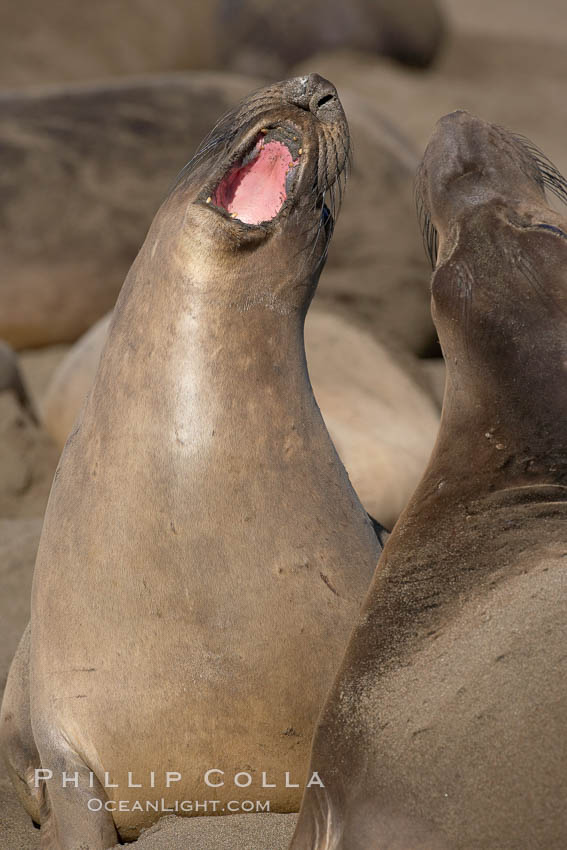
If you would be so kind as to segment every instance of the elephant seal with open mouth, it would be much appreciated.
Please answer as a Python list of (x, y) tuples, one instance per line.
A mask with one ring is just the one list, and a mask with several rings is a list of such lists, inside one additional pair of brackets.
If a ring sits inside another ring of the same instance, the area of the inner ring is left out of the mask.
[[(310, 736), (378, 559), (380, 543), (332, 445), (311, 390), (305, 362), (303, 323), (325, 259), (349, 151), (348, 126), (334, 87), (314, 73), (256, 91), (215, 126), (162, 205), (121, 291), (90, 397), (62, 455), (48, 505), (34, 576), (31, 620), (11, 670), (2, 712), (2, 740), (14, 781), (30, 814), (41, 821), (43, 847), (103, 849), (120, 839), (131, 840), (161, 815), (153, 806), (217, 799), (222, 814), (232, 800), (269, 799), (272, 812), (296, 810), (307, 768)], [(214, 789), (203, 781), (209, 770), (251, 773), (253, 786), (218, 785), (219, 773), (213, 773)]]

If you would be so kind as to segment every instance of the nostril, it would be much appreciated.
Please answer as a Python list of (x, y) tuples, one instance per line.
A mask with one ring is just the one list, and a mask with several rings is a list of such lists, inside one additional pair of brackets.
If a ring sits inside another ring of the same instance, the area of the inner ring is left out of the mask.
[(334, 98), (334, 94), (327, 94), (319, 99), (317, 103), (317, 107), (320, 108), (325, 104), (330, 101)]
[[(334, 113), (331, 108), (335, 108), (339, 102), (336, 90), (330, 82), (317, 74), (313, 73), (303, 77), (294, 78), (287, 83), (286, 99), (299, 108), (310, 112), (315, 115), (322, 109), (320, 116), (321, 120), (330, 121)], [(326, 104), (331, 105), (325, 109)]]

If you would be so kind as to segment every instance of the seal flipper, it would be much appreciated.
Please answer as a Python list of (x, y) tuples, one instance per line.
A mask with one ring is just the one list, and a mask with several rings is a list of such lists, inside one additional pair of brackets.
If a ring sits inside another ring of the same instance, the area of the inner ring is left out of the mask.
[[(102, 786), (96, 778), (91, 778), (87, 765), (74, 753), (61, 747), (57, 750), (52, 748), (54, 761), (48, 760), (44, 763), (56, 763), (62, 765), (62, 775), (73, 776), (78, 774), (78, 787), (61, 787), (60, 783), (51, 784), (48, 790), (44, 782), (41, 791), (41, 803), (40, 807), (41, 823), (41, 850), (98, 850), (106, 850), (120, 842), (111, 813), (105, 809), (104, 803), (108, 800)], [(100, 802), (100, 809), (91, 809), (90, 804), (96, 800)]]
[(40, 804), (38, 790), (33, 787), (34, 770), (40, 767), (40, 760), (33, 736), (30, 718), (29, 668), (30, 626), (28, 623), (10, 667), (0, 714), (0, 747), (15, 789), (23, 805), (35, 824), (40, 823)]
[[(119, 842), (111, 814), (102, 808), (101, 812), (89, 812), (83, 792), (70, 788), (54, 788), (58, 806), (62, 804), (75, 809), (63, 822), (73, 824), (73, 828), (65, 830), (65, 836), (57, 826), (58, 818), (51, 799), (53, 791), (48, 792), (45, 784), (35, 787), (35, 770), (41, 768), (42, 764), (31, 726), (29, 680), (30, 624), (27, 625), (10, 668), (0, 714), (0, 747), (6, 763), (10, 777), (22, 804), (36, 825), (41, 824), (41, 850), (73, 850), (81, 845), (92, 850), (103, 850)], [(53, 759), (46, 760), (43, 764), (61, 764), (68, 775), (78, 772), (80, 776), (86, 776), (82, 786), (91, 798), (105, 799), (104, 791), (97, 781), (91, 786), (88, 768), (76, 755), (59, 749)], [(76, 805), (79, 798), (80, 808)]]
[[(39, 781), (39, 789), (35, 790), (35, 775), (32, 770), (28, 774), (28, 786), (37, 796), (39, 807), (40, 834), (41, 850), (106, 850), (120, 842), (111, 811), (106, 808), (108, 798), (102, 785), (83, 758), (73, 749), (54, 718), (41, 711), (38, 715), (34, 712), (33, 725), (34, 745), (37, 756), (37, 766), (51, 771), (52, 775)], [(64, 776), (73, 780), (62, 781)]]
[(391, 532), (382, 526), (375, 518), (368, 514), (368, 516), (372, 524), (373, 529), (380, 544), (382, 550), (383, 550), (387, 540), (389, 537)]

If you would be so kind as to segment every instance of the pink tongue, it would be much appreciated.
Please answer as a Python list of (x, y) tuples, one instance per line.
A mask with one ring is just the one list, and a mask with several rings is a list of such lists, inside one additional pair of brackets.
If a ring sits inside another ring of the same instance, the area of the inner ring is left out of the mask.
[(242, 167), (236, 167), (226, 176), (218, 187), (213, 198), (215, 204), (222, 207), (245, 223), (256, 224), (275, 218), (286, 198), (286, 178), (289, 167), (295, 164), (287, 147), (278, 141), (273, 140), (265, 144), (259, 142), (257, 146), (260, 152), (254, 160)]

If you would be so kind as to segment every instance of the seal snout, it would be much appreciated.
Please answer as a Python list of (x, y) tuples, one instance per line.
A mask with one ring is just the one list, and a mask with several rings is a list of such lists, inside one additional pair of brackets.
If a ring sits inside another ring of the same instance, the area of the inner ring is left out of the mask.
[(465, 110), (459, 109), (445, 115), (438, 120), (419, 167), (416, 180), (416, 199), (426, 250), (434, 267), (437, 260), (438, 249), (447, 230), (466, 211), (468, 204), (482, 201), (482, 193), (479, 188), (483, 181), (483, 175), (487, 166), (487, 151), (491, 149), (490, 131), (492, 127)]
[[(479, 160), (483, 141), (487, 134), (487, 125), (480, 119), (464, 110), (456, 110), (440, 118), (436, 125), (426, 152), (425, 158), (430, 165), (438, 159), (437, 166), (456, 176), (463, 172), (474, 170)], [(450, 168), (446, 167), (450, 162)]]
[[(423, 199), (437, 225), (440, 224), (439, 215), (452, 197), (452, 204), (457, 203), (457, 207), (453, 206), (451, 214), (455, 215), (466, 206), (466, 200), (473, 202), (473, 195), (477, 196), (477, 201), (483, 200), (478, 188), (494, 157), (495, 132), (492, 126), (463, 110), (457, 110), (439, 118), (426, 150), (418, 174), (419, 188)], [(447, 215), (441, 215), (445, 220)]]
[(445, 125), (449, 125), (453, 123), (458, 122), (462, 124), (471, 121), (478, 121), (478, 119), (466, 110), (462, 109), (456, 109), (440, 118), (437, 123)]
[(294, 105), (311, 113), (321, 120), (327, 120), (335, 114), (342, 114), (342, 110), (335, 86), (317, 73), (312, 73), (306, 76), (295, 78), (289, 81), (287, 95), (288, 101)]

